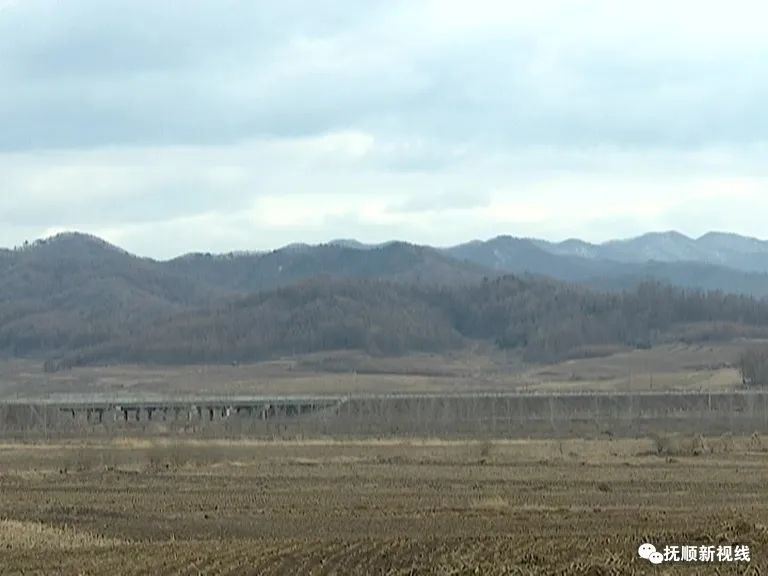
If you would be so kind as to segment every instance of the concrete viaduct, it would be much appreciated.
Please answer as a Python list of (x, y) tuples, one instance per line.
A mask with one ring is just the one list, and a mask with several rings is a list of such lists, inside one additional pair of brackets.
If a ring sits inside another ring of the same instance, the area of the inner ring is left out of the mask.
[(633, 436), (662, 431), (707, 434), (768, 432), (768, 392), (730, 391), (724, 392), (569, 393), (555, 394), (511, 393), (416, 395), (281, 397), (211, 396), (161, 398), (157, 397), (110, 397), (98, 395), (0, 399), (0, 435), (18, 437), (117, 434), (198, 434), (267, 437), (325, 436), (344, 437), (374, 436), (379, 437), (410, 436), (459, 437), (549, 437), (606, 434), (620, 436)]

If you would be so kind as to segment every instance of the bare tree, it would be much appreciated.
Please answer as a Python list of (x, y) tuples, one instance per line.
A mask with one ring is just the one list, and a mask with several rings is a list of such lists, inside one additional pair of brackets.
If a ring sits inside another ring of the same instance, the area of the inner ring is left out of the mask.
[(757, 350), (754, 349), (743, 352), (739, 361), (739, 369), (742, 379), (744, 385), (751, 388), (761, 388), (768, 387), (768, 349)]

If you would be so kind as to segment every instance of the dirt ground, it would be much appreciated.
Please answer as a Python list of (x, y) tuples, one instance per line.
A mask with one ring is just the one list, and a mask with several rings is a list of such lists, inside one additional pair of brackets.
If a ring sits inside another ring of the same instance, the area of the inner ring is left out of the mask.
[(116, 366), (84, 367), (53, 374), (44, 373), (41, 361), (12, 359), (0, 360), (0, 399), (36, 396), (97, 393), (130, 396), (196, 394), (289, 395), (482, 392), (489, 391), (528, 391), (551, 392), (562, 391), (729, 390), (741, 386), (741, 380), (735, 366), (741, 351), (756, 344), (737, 341), (707, 345), (663, 345), (650, 350), (624, 350), (606, 357), (572, 360), (545, 366), (525, 365), (514, 352), (505, 352), (486, 347), (445, 354), (415, 354), (397, 358), (373, 357), (353, 352), (326, 353), (244, 365), (156, 366)]
[[(766, 574), (768, 560), (768, 437), (664, 438), (630, 440), (499, 441), (495, 442), (397, 441), (334, 442), (330, 441), (256, 442), (142, 440), (0, 445), (0, 574), (145, 574), (150, 575), (255, 574)], [(751, 563), (690, 563), (653, 565), (637, 557), (637, 546), (647, 541), (657, 545), (750, 545)]]

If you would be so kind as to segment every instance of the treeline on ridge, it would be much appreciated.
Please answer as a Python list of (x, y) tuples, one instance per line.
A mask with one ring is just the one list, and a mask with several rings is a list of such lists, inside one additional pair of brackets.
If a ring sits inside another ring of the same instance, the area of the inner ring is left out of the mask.
[(152, 321), (133, 334), (116, 334), (102, 344), (61, 351), (46, 362), (49, 370), (94, 363), (129, 362), (181, 364), (215, 362), (247, 362), (294, 354), (343, 349), (393, 355), (416, 351), (442, 351), (458, 348), (472, 340), (490, 341), (503, 348), (520, 350), (528, 361), (552, 361), (587, 354), (596, 347), (612, 345), (646, 347), (676, 339), (700, 340), (740, 336), (768, 336), (768, 303), (750, 297), (684, 290), (650, 282), (631, 291), (604, 294), (540, 278), (507, 276), (464, 286), (417, 286), (377, 280), (315, 280)]
[(398, 243), (364, 251), (336, 246), (289, 247), (264, 254), (190, 255), (169, 261), (158, 261), (134, 256), (97, 238), (80, 234), (62, 234), (50, 239), (38, 241), (12, 251), (0, 250), (0, 355), (60, 357), (70, 351), (92, 347), (121, 338), (141, 338), (153, 324), (173, 321), (196, 310), (213, 311), (234, 298), (270, 291), (320, 277), (336, 278), (383, 279), (401, 284), (428, 285), (442, 284), (465, 285), (478, 282), (492, 273), (472, 264), (459, 262), (433, 249)]

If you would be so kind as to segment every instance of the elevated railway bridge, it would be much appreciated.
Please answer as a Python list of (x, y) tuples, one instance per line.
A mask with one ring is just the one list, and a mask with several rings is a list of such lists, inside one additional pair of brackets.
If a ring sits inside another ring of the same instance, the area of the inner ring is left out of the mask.
[(699, 432), (704, 434), (768, 432), (768, 392), (761, 391), (685, 392), (580, 393), (513, 393), (401, 394), (355, 396), (166, 396), (62, 395), (42, 397), (16, 397), (0, 399), (0, 435), (130, 434), (151, 433), (183, 434), (202, 433), (267, 437), (286, 436), (435, 436), (439, 437), (474, 436), (543, 437), (598, 434), (637, 435), (657, 431)]

